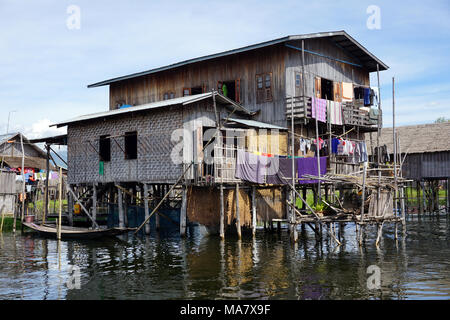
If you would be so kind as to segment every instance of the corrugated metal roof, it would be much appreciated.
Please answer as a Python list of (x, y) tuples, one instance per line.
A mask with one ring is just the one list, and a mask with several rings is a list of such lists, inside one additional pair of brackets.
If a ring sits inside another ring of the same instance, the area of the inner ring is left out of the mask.
[(244, 47), (223, 52), (187, 60), (177, 63), (145, 71), (114, 78), (88, 85), (88, 88), (103, 86), (116, 82), (155, 73), (194, 63), (221, 57), (248, 51), (290, 41), (311, 39), (316, 38), (329, 38), (341, 48), (350, 52), (354, 57), (358, 58), (365, 67), (371, 72), (376, 71), (376, 65), (379, 64), (380, 71), (389, 69), (389, 67), (366, 49), (366, 48), (359, 43), (344, 31), (325, 32), (299, 35), (293, 35)]
[(60, 127), (70, 124), (70, 123), (81, 122), (98, 118), (102, 118), (107, 117), (141, 111), (176, 105), (185, 105), (200, 101), (205, 99), (212, 98), (214, 93), (217, 102), (235, 107), (241, 112), (248, 114), (252, 114), (252, 112), (228, 98), (222, 95), (217, 92), (210, 92), (206, 93), (195, 95), (176, 98), (167, 100), (159, 101), (147, 104), (120, 109), (111, 110), (103, 112), (96, 113), (84, 115), (61, 122), (50, 125)]
[(245, 125), (245, 126), (252, 127), (267, 129), (273, 129), (284, 130), (288, 130), (287, 128), (274, 125), (262, 122), (252, 120), (240, 119), (233, 118), (229, 118), (227, 123), (230, 122), (234, 122)]

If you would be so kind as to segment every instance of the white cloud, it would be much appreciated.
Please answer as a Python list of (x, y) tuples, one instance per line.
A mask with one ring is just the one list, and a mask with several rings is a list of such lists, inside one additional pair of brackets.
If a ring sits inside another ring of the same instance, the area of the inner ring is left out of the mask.
[(20, 126), (19, 130), (15, 131), (20, 131), (29, 139), (33, 139), (47, 137), (57, 135), (66, 134), (66, 128), (49, 127), (53, 122), (48, 119), (41, 119), (34, 122), (28, 126)]

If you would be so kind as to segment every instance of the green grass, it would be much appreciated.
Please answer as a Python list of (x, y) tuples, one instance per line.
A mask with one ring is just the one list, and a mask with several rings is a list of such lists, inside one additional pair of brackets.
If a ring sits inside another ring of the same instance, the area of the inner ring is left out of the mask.
[[(2, 233), (3, 232), (11, 232), (13, 231), (13, 227), (14, 221), (13, 217), (12, 217), (9, 216), (4, 218), (3, 227)], [(21, 228), (21, 224), (20, 219), (17, 219), (16, 222), (16, 230), (18, 230)], [(1, 215), (0, 217), (0, 225), (1, 223)]]
[[(42, 212), (44, 208), (44, 201), (42, 200), (38, 200), (38, 201), (31, 203), (28, 204), (28, 208), (31, 209), (36, 209), (37, 212)], [(53, 212), (53, 209), (54, 207), (57, 213), (59, 209), (59, 200), (49, 200), (49, 204), (48, 209), (49, 207), (49, 212)], [(63, 209), (66, 205), (67, 207), (67, 199), (63, 200), (62, 199), (62, 203)]]
[[(410, 204), (417, 205), (418, 201), (418, 197), (420, 202), (421, 200), (422, 202), (423, 192), (420, 192), (422, 191), (417, 192), (416, 188), (408, 187), (406, 188), (405, 189), (405, 194), (408, 198), (408, 203)], [(446, 191), (444, 190), (439, 190), (439, 204), (442, 205), (446, 205)], [(419, 198), (418, 196), (419, 193)]]

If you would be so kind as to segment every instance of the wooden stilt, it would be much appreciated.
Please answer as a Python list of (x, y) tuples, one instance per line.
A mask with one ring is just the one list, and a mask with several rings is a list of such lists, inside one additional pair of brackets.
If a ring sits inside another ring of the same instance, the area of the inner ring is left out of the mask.
[[(155, 215), (155, 222), (156, 230), (159, 231), (160, 229), (160, 217), (158, 212), (156, 212)], [(161, 186), (158, 186), (158, 196), (160, 200), (163, 196), (163, 185), (159, 185)]]
[(62, 225), (61, 227), (62, 215), (62, 185), (63, 181), (62, 176), (62, 169), (60, 166), (59, 175), (59, 209), (58, 222), (58, 226), (57, 239), (60, 240), (61, 240), (61, 231)]
[(237, 230), (238, 238), (241, 239), (241, 225), (240, 220), (239, 203), (239, 185), (240, 184), (236, 183), (236, 190), (235, 194), (236, 198), (236, 226)]
[(119, 228), (124, 228), (125, 226), (124, 217), (123, 198), (123, 192), (119, 187), (118, 189), (118, 206), (119, 224)]
[[(94, 221), (96, 221), (97, 215), (97, 186), (94, 182), (93, 187), (92, 204), (92, 217)], [(91, 225), (94, 227), (94, 224)]]
[(74, 202), (73, 195), (69, 192), (67, 193), (68, 201), (68, 222), (69, 226), (73, 226), (73, 220)]
[(43, 214), (42, 225), (45, 224), (46, 218), (48, 214), (49, 196), (49, 186), (48, 188), (50, 175), (49, 173), (50, 169), (49, 167), (50, 155), (50, 147), (47, 143), (45, 146), (47, 154), (46, 155), (46, 173), (45, 188), (45, 192), (44, 207)]
[(381, 240), (383, 226), (384, 224), (384, 220), (381, 224), (377, 224), (378, 228), (378, 233), (376, 242), (376, 246), (378, 247)]
[(180, 214), (180, 236), (184, 237), (186, 235), (187, 209), (187, 188), (183, 186), (182, 199), (182, 204)]
[(447, 178), (446, 183), (446, 213), (448, 214), (450, 211), (450, 178)]
[(220, 184), (220, 223), (219, 228), (220, 228), (219, 232), (220, 234), (220, 238), (223, 240), (225, 236), (224, 225), (224, 218), (225, 220), (224, 213), (224, 195), (223, 184)]
[(256, 234), (256, 225), (257, 219), (256, 214), (256, 187), (254, 186), (252, 186), (252, 207), (252, 235), (255, 236)]
[[(149, 201), (148, 196), (149, 198), (148, 188), (148, 184), (146, 183), (144, 183), (143, 188), (144, 196), (143, 194), (144, 202), (144, 212), (145, 220), (150, 220), (148, 219), (149, 215)], [(145, 225), (145, 232), (147, 235), (150, 234), (150, 224), (148, 221)]]

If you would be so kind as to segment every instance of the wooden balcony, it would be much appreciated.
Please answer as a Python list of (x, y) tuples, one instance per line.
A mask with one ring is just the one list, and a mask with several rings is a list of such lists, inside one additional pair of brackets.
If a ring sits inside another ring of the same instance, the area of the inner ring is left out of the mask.
[[(369, 112), (361, 109), (364, 105), (362, 100), (355, 100), (351, 102), (342, 102), (343, 118), (343, 124), (350, 126), (357, 126), (369, 128), (377, 128), (377, 121), (370, 120)], [(294, 120), (307, 120), (312, 119), (312, 98), (310, 97), (297, 96), (292, 98), (290, 97), (286, 98), (286, 115), (288, 120), (291, 120), (292, 114), (292, 107)]]

